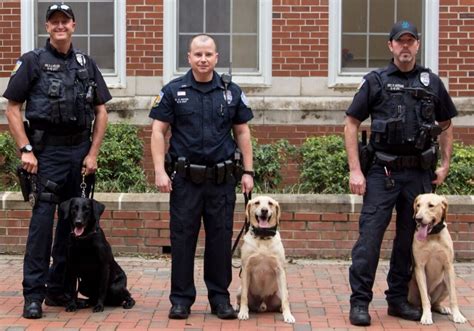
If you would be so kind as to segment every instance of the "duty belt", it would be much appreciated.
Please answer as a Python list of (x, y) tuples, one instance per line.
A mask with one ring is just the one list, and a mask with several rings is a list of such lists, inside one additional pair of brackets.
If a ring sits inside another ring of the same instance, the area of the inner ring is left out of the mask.
[(194, 164), (187, 163), (186, 159), (180, 157), (176, 162), (172, 162), (169, 168), (178, 175), (182, 177), (190, 180), (196, 184), (201, 184), (208, 180), (215, 182), (216, 184), (220, 184), (226, 182), (230, 182), (234, 180), (234, 163), (231, 159), (217, 164), (213, 166), (208, 166), (204, 165)]
[(90, 139), (90, 130), (86, 130), (72, 135), (52, 135), (46, 132), (44, 144), (46, 145), (53, 146), (73, 146), (78, 145), (87, 140)]
[(375, 154), (375, 163), (388, 167), (393, 170), (409, 169), (416, 168), (421, 168), (421, 164), (420, 157), (415, 155), (407, 155), (401, 156), (393, 155), (377, 151)]

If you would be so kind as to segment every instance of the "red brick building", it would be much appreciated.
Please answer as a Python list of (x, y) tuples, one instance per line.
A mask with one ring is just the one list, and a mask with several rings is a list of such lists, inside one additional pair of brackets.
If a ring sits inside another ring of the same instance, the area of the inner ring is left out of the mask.
[[(406, 18), (418, 26), (422, 46), (417, 60), (441, 75), (461, 114), (455, 120), (455, 138), (474, 144), (474, 0), (403, 0), (391, 1), (343, 0), (103, 0), (74, 0), (69, 2), (76, 15), (77, 26), (73, 41), (74, 45), (92, 55), (103, 72), (114, 98), (108, 105), (112, 121), (124, 120), (143, 126), (144, 139), (148, 143), (149, 125), (148, 112), (154, 98), (169, 79), (186, 72), (186, 42), (190, 35), (203, 31), (213, 34), (218, 40), (220, 57), (218, 71), (225, 72), (232, 62), (233, 79), (244, 88), (256, 115), (252, 123), (253, 132), (262, 144), (280, 138), (286, 138), (297, 145), (310, 135), (342, 132), (343, 115), (363, 75), (372, 69), (386, 65), (390, 57), (386, 44), (388, 32), (393, 22)], [(41, 0), (2, 0), (0, 4), (0, 90), (5, 90), (11, 70), (20, 54), (44, 44), (44, 10), (51, 1)], [(5, 99), (0, 99), (0, 128), (5, 129), (6, 120), (4, 115)], [(152, 162), (146, 145), (145, 168), (150, 171)]]

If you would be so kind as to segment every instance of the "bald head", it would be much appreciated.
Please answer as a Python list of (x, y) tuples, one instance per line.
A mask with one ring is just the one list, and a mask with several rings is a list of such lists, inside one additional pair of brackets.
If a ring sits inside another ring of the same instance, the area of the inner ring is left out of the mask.
[(215, 39), (211, 36), (207, 34), (200, 34), (193, 36), (190, 40), (188, 46), (188, 51), (191, 52), (192, 47), (197, 44), (205, 44), (211, 40), (214, 47), (214, 51), (217, 51), (217, 45)]

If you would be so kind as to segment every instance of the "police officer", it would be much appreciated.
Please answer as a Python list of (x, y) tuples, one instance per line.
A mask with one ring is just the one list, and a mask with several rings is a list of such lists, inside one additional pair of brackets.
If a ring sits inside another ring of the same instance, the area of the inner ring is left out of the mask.
[[(46, 305), (63, 305), (68, 298), (64, 298), (63, 277), (65, 266), (66, 242), (71, 226), (60, 217), (56, 229), (53, 248), (51, 253), (53, 222), (57, 204), (72, 197), (81, 195), (81, 184), (83, 176), (94, 173), (97, 168), (97, 157), (107, 124), (107, 114), (105, 104), (111, 97), (102, 76), (93, 60), (80, 51), (73, 48), (71, 39), (76, 26), (74, 14), (70, 6), (60, 3), (56, 3), (49, 6), (46, 13), (46, 29), (49, 34), (45, 47), (28, 52), (20, 57), (13, 71), (7, 88), (3, 95), (8, 101), (6, 112), (10, 130), (21, 152), (21, 165), (27, 172), (38, 175), (37, 200), (33, 208), (24, 260), (23, 294), (25, 299), (23, 317), (33, 319), (42, 317), (42, 302), (46, 298)], [(28, 127), (24, 126), (20, 109), (26, 100), (25, 116), (28, 121)], [(54, 262), (48, 272), (51, 254)]]
[[(239, 147), (242, 153), (244, 173), (241, 180), (243, 192), (250, 193), (253, 188), (253, 174), (252, 151), (249, 128), (247, 123), (253, 116), (244, 94), (238, 86), (227, 79), (222, 79), (214, 70), (218, 60), (216, 43), (212, 36), (200, 33), (189, 41), (188, 59), (191, 69), (183, 76), (172, 81), (163, 88), (150, 112), (150, 116), (153, 120), (152, 129), (151, 148), (155, 171), (155, 183), (161, 192), (170, 192), (170, 227), (172, 266), (170, 299), (172, 306), (169, 312), (169, 319), (184, 319), (188, 317), (196, 296), (193, 273), (196, 245), (202, 217), (206, 234), (204, 260), (204, 278), (208, 291), (208, 297), (211, 307), (211, 312), (221, 319), (233, 319), (237, 316), (230, 302), (228, 287), (232, 280), (231, 263), (231, 245), (235, 196), (236, 177), (234, 173), (236, 148)], [(165, 135), (171, 126), (171, 136), (168, 154), (170, 159), (167, 163), (170, 170), (165, 172)]]
[[(415, 59), (420, 43), (416, 26), (405, 20), (394, 24), (389, 35), (388, 47), (394, 58), (386, 68), (370, 72), (364, 78), (346, 114), (345, 127), (345, 141), (350, 171), (349, 185), (352, 193), (364, 196), (359, 225), (359, 237), (352, 250), (352, 264), (349, 271), (349, 277), (352, 293), (350, 300), (350, 323), (361, 326), (370, 325), (371, 319), (367, 308), (373, 297), (372, 289), (378, 263), (383, 236), (392, 216), (392, 209), (396, 208), (396, 234), (394, 238), (389, 272), (387, 277), (388, 289), (385, 293), (388, 304), (388, 314), (410, 320), (421, 320), (421, 311), (407, 303), (408, 283), (411, 277), (412, 241), (416, 226), (413, 216), (413, 199), (419, 194), (432, 191), (432, 185), (442, 184), (448, 173), (452, 148), (453, 134), (451, 118), (457, 115), (457, 111), (440, 78), (425, 67), (416, 64)], [(371, 121), (370, 150), (374, 153), (370, 168), (365, 176), (361, 170), (360, 162), (368, 160), (359, 160), (358, 147), (358, 127), (370, 115)], [(436, 168), (437, 160), (438, 136), (441, 153), (440, 167)]]

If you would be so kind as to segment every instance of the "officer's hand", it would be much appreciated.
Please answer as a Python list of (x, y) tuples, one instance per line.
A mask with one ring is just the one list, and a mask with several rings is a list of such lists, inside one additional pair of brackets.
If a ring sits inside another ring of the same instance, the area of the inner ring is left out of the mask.
[(366, 180), (362, 172), (360, 170), (358, 171), (351, 171), (350, 174), (349, 182), (350, 188), (351, 193), (359, 195), (364, 195), (366, 190)]
[(155, 172), (155, 184), (159, 191), (163, 193), (168, 193), (172, 191), (172, 182), (168, 175), (164, 172)]
[(432, 182), (432, 184), (439, 185), (441, 185), (444, 181), (448, 174), (449, 170), (449, 168), (444, 167), (440, 167), (436, 169), (435, 173), (436, 177)]
[(253, 178), (252, 176), (247, 174), (243, 174), (241, 180), (242, 192), (248, 194), (253, 190), (254, 184)]
[(89, 155), (87, 155), (84, 160), (83, 163), (82, 174), (86, 176), (92, 174), (96, 172), (98, 166), (97, 165), (97, 158), (93, 156)]
[(28, 172), (29, 173), (31, 173), (36, 174), (38, 169), (38, 162), (33, 152), (28, 152), (30, 153), (23, 153), (21, 154), (21, 158), (22, 168)]

